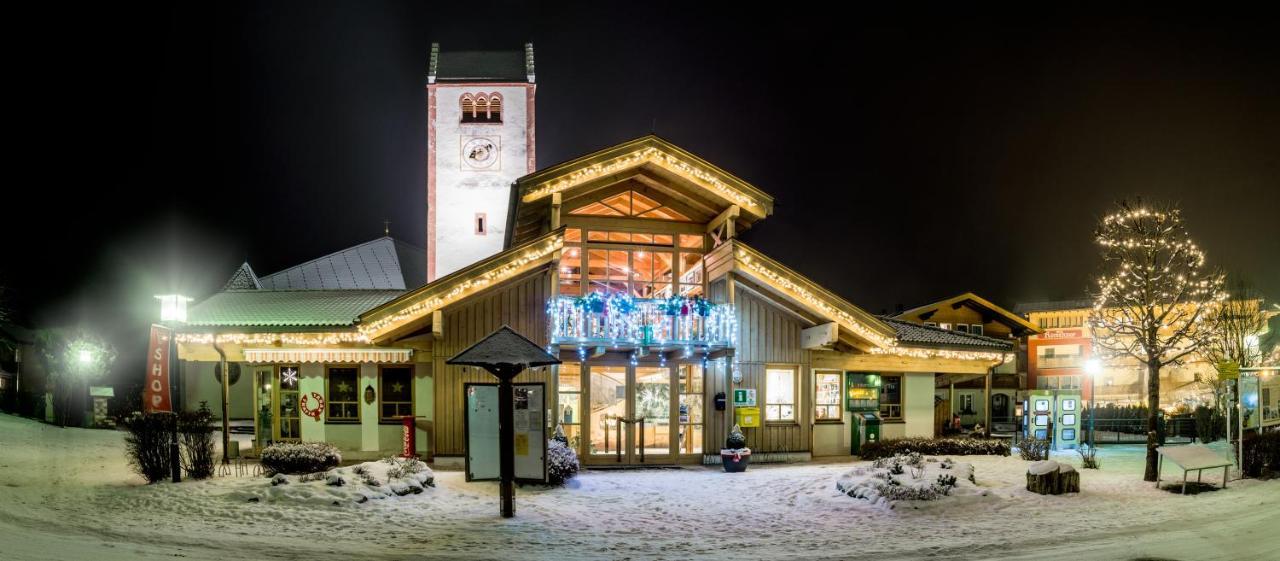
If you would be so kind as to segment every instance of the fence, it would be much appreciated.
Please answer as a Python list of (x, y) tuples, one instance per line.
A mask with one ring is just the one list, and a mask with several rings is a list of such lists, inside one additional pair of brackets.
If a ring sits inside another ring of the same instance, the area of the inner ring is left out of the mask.
[[(1145, 443), (1147, 438), (1147, 418), (1098, 418), (1093, 428), (1096, 432), (1094, 443), (1099, 445), (1112, 444), (1134, 444)], [(1163, 420), (1165, 438), (1163, 444), (1187, 444), (1195, 442), (1197, 437), (1195, 417), (1172, 417)], [(1089, 442), (1089, 421), (1085, 419), (1082, 423), (1084, 442)]]

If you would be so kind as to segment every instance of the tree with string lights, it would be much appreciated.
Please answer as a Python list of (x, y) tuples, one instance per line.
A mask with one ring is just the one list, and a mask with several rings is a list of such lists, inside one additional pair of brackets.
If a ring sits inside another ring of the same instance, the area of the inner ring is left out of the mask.
[(1145, 480), (1156, 481), (1158, 467), (1156, 449), (1163, 437), (1158, 419), (1160, 411), (1160, 371), (1166, 365), (1177, 364), (1207, 345), (1214, 332), (1213, 323), (1218, 306), (1225, 298), (1222, 273), (1205, 268), (1205, 255), (1189, 236), (1179, 209), (1171, 205), (1144, 205), (1141, 200), (1117, 202), (1117, 211), (1101, 221), (1095, 231), (1095, 241), (1101, 248), (1103, 263), (1089, 320), (1095, 346), (1101, 350), (1106, 358), (1131, 357), (1146, 367), (1148, 393), (1147, 446)]

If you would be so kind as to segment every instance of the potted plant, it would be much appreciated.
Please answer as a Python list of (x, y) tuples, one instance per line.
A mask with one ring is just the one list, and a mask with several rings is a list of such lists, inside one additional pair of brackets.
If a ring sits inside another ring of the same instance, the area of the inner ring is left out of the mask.
[(751, 450), (746, 447), (746, 438), (736, 423), (732, 428), (726, 440), (726, 446), (720, 451), (724, 471), (732, 473), (745, 471), (750, 460)]

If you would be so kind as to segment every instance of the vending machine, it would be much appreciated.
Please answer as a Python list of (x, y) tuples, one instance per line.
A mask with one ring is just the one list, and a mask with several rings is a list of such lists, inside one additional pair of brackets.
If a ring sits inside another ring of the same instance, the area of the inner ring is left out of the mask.
[(1051, 450), (1068, 450), (1077, 448), (1082, 438), (1082, 396), (1077, 390), (1046, 390), (1030, 390), (1023, 401), (1023, 433), (1025, 437), (1050, 441)]
[(850, 455), (859, 455), (863, 444), (880, 440), (881, 419), (879, 412), (879, 398), (881, 386), (881, 378), (878, 374), (854, 372), (846, 372), (846, 408), (850, 413), (851, 425)]

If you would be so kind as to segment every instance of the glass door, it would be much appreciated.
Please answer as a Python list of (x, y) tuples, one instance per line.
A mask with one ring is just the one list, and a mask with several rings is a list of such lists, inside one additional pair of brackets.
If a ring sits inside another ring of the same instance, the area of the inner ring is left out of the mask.
[(280, 366), (279, 370), (276, 399), (278, 406), (276, 410), (276, 417), (278, 421), (276, 427), (277, 431), (276, 438), (280, 440), (301, 440), (300, 425), (299, 386), (299, 368), (295, 366)]
[(275, 367), (257, 367), (253, 374), (255, 403), (254, 408), (254, 444), (255, 450), (259, 451), (275, 440), (274, 421), (276, 417), (273, 396), (273, 390), (276, 386), (275, 381)]
[[(676, 446), (682, 444), (681, 449), (693, 453), (694, 446), (678, 442), (677, 435), (686, 435), (690, 442), (701, 436), (701, 412), (677, 416), (680, 406), (701, 408), (701, 396), (682, 395), (685, 386), (676, 384), (674, 367), (589, 365), (585, 392), (589, 404), (584, 430), (587, 434), (587, 462), (599, 465), (616, 465), (673, 463), (677, 455)], [(694, 387), (701, 391), (700, 379), (697, 385), (685, 379), (691, 395)]]
[(673, 398), (678, 392), (672, 392), (672, 369), (667, 367), (642, 367), (638, 366), (633, 368), (632, 401), (632, 415), (630, 423), (632, 458), (632, 463), (670, 463), (672, 459)]

